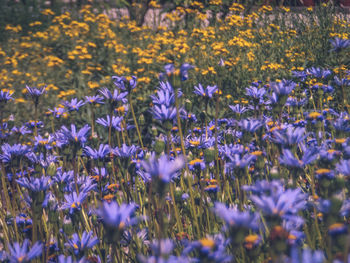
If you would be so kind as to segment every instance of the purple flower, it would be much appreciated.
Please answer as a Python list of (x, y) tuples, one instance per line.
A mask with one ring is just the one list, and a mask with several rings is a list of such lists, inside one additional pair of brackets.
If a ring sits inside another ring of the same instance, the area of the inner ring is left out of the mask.
[(278, 216), (282, 217), (285, 215), (295, 215), (299, 211), (305, 207), (306, 203), (306, 195), (302, 193), (301, 188), (295, 189), (288, 189), (282, 192), (280, 191), (272, 191), (265, 193), (258, 194), (253, 194), (250, 198), (255, 204), (264, 214), (272, 216)]
[(114, 89), (113, 94), (106, 88), (103, 88), (98, 91), (113, 105), (120, 101), (123, 103), (127, 103), (127, 98), (128, 92), (121, 92), (120, 94), (118, 89)]
[(331, 46), (332, 44), (332, 49), (329, 51), (334, 52), (338, 52), (350, 46), (350, 40), (346, 39), (342, 39), (337, 37), (335, 39), (331, 40), (330, 39)]
[(292, 90), (296, 87), (296, 83), (292, 81), (288, 80), (283, 80), (279, 82), (270, 83), (270, 87), (271, 86), (273, 91), (278, 95), (276, 96), (285, 96), (290, 94)]
[(92, 231), (88, 232), (84, 231), (80, 239), (79, 236), (76, 232), (72, 235), (72, 239), (68, 240), (68, 242), (64, 244), (67, 247), (71, 250), (73, 250), (75, 255), (82, 254), (82, 252), (95, 246), (99, 241), (97, 237), (95, 236), (93, 236), (93, 232)]
[(62, 104), (64, 104), (64, 106), (68, 107), (68, 110), (71, 111), (78, 111), (80, 107), (84, 105), (86, 103), (82, 100), (78, 101), (78, 100), (79, 99), (75, 98), (73, 99), (69, 102), (70, 101), (66, 101)]
[(6, 143), (1, 146), (2, 154), (0, 154), (0, 160), (4, 163), (9, 163), (16, 159), (18, 159), (22, 158), (27, 154), (31, 152), (31, 148), (25, 145), (17, 144), (12, 145), (12, 146)]
[(145, 172), (145, 176), (146, 180), (152, 180), (156, 178), (166, 183), (169, 183), (178, 173), (184, 166), (185, 165), (185, 161), (184, 157), (181, 156), (176, 158), (174, 161), (170, 161), (168, 156), (167, 155), (163, 155), (159, 158), (157, 159), (154, 152), (148, 161), (142, 161), (142, 167), (144, 168)]
[(190, 63), (185, 63), (181, 65), (180, 70), (181, 80), (183, 81), (188, 79), (188, 70), (193, 69), (194, 69), (194, 66), (189, 64)]
[(239, 122), (241, 129), (245, 131), (254, 133), (255, 132), (260, 128), (262, 127), (263, 123), (261, 120), (253, 119), (244, 119)]
[(1, 90), (0, 93), (0, 103), (4, 102), (5, 103), (9, 101), (10, 100), (14, 100), (12, 96), (12, 93), (9, 91), (5, 90)]
[(107, 115), (106, 118), (107, 119), (99, 118), (95, 122), (105, 127), (109, 127), (111, 125), (113, 129), (120, 131), (121, 131), (121, 129), (120, 124), (123, 119), (123, 117), (116, 116), (112, 116), (112, 122), (109, 115)]
[(153, 104), (154, 104), (159, 106), (164, 105), (167, 107), (169, 107), (175, 103), (175, 95), (173, 90), (170, 85), (170, 89), (166, 88), (167, 89), (162, 89), (162, 88), (157, 91), (157, 97), (156, 95), (152, 95), (150, 96), (152, 100)]
[(319, 154), (319, 149), (316, 147), (309, 147), (304, 151), (304, 155), (300, 161), (291, 151), (287, 149), (283, 149), (283, 153), (281, 157), (279, 159), (281, 164), (291, 167), (303, 168), (304, 166), (309, 164), (316, 160), (318, 158)]
[(240, 212), (237, 207), (231, 208), (227, 208), (226, 205), (222, 204), (223, 203), (216, 202), (213, 210), (215, 214), (221, 218), (226, 224), (228, 227), (233, 228), (231, 227), (237, 228), (244, 227), (242, 228), (250, 229), (255, 231), (258, 230), (258, 216), (256, 213), (246, 212)]
[(271, 139), (274, 143), (280, 144), (284, 147), (290, 147), (297, 144), (302, 142), (305, 138), (306, 137), (304, 128), (298, 128), (288, 127), (287, 129), (283, 130), (274, 130), (272, 134)]
[(27, 248), (29, 247), (29, 240), (25, 239), (21, 245), (17, 242), (12, 245), (8, 244), (9, 254), (9, 259), (11, 263), (28, 263), (30, 262), (34, 259), (38, 257), (42, 254), (43, 245), (38, 242), (37, 242), (33, 245), (31, 249)]
[(176, 112), (177, 112), (175, 107), (166, 107), (165, 105), (161, 105), (159, 106), (155, 105), (151, 110), (152, 113), (154, 118), (158, 120), (163, 122), (169, 120), (174, 120), (176, 116)]
[(135, 215), (136, 208), (137, 208), (135, 204), (131, 203), (132, 204), (122, 204), (120, 205), (114, 201), (110, 203), (106, 202), (103, 202), (102, 206), (98, 209), (96, 213), (100, 218), (104, 225), (111, 229), (123, 231), (127, 227), (135, 225), (139, 220)]
[(305, 71), (292, 71), (293, 78), (294, 77), (298, 78), (302, 81), (305, 81), (308, 75), (307, 74)]
[(235, 113), (240, 114), (240, 115), (249, 110), (248, 108), (240, 105), (241, 104), (237, 104), (233, 106), (229, 105), (229, 108)]
[(94, 104), (101, 104), (105, 103), (103, 101), (103, 97), (99, 96), (100, 95), (97, 95), (93, 96), (85, 96), (85, 103)]
[(83, 145), (87, 140), (87, 135), (90, 129), (89, 125), (86, 125), (78, 131), (77, 130), (75, 125), (73, 124), (71, 124), (71, 130), (70, 130), (64, 126), (62, 126), (60, 133), (59, 131), (60, 136), (59, 139), (63, 141), (68, 141), (66, 142), (71, 143)]
[(29, 177), (29, 179), (24, 177), (16, 180), (19, 185), (28, 189), (32, 192), (37, 192), (46, 191), (50, 186), (50, 182), (49, 184), (50, 177), (48, 177), (42, 176), (44, 177), (37, 178), (33, 177)]
[(90, 148), (92, 147), (86, 146), (84, 149), (84, 154), (92, 159), (96, 159), (95, 160), (99, 159), (101, 160), (107, 157), (109, 157), (108, 154), (109, 154), (111, 150), (110, 151), (109, 145), (101, 144), (98, 150), (94, 149)]
[(247, 88), (246, 89), (246, 95), (250, 97), (259, 102), (259, 103), (263, 101), (263, 98), (266, 93), (266, 89), (262, 88), (259, 89), (259, 88), (252, 86)]
[(82, 204), (82, 202), (86, 199), (87, 195), (87, 193), (83, 191), (79, 193), (79, 195), (75, 192), (68, 194), (64, 196), (66, 201), (61, 207), (62, 211), (63, 210), (69, 209), (69, 213), (72, 214), (77, 211), (80, 211)]
[(216, 85), (214, 86), (207, 86), (207, 87), (205, 90), (201, 84), (197, 84), (199, 85), (194, 87), (195, 89), (194, 93), (203, 97), (205, 97), (212, 98), (214, 93), (217, 91), (218, 91), (218, 89)]
[(336, 165), (336, 169), (337, 171), (345, 176), (349, 176), (350, 174), (350, 160), (342, 160), (341, 162)]
[(183, 63), (185, 64), (182, 64), (179, 71), (176, 70), (174, 64), (168, 64), (164, 66), (165, 73), (160, 73), (159, 78), (161, 81), (165, 80), (166, 76), (169, 77), (174, 74), (176, 75), (180, 74), (181, 81), (184, 81), (188, 79), (188, 70), (192, 69), (195, 67), (187, 63)]
[(37, 98), (44, 94), (46, 91), (46, 87), (40, 88), (42, 89), (36, 89), (38, 88), (26, 86), (26, 89), (29, 95), (33, 98)]
[(121, 148), (115, 147), (117, 148), (112, 149), (112, 154), (122, 159), (126, 159), (131, 158), (136, 154), (137, 149), (138, 148), (133, 145), (131, 146), (127, 146), (126, 144), (123, 144)]
[(319, 78), (326, 78), (330, 75), (332, 74), (330, 70), (326, 69), (324, 69), (312, 67), (312, 68), (307, 69), (307, 73), (314, 76), (314, 77)]
[(291, 263), (301, 263), (299, 262), (308, 263), (321, 263), (325, 262), (325, 257), (323, 252), (318, 250), (317, 251), (313, 251), (307, 248), (302, 249), (301, 253), (299, 253), (299, 247), (297, 246), (293, 246), (291, 250)]
[[(137, 84), (137, 78), (136, 76), (132, 76), (129, 80), (125, 77), (123, 75), (122, 77), (116, 76), (112, 76), (112, 80), (114, 80), (114, 84), (121, 90), (127, 90), (129, 91), (135, 88)], [(126, 85), (128, 87), (125, 87), (125, 83)]]

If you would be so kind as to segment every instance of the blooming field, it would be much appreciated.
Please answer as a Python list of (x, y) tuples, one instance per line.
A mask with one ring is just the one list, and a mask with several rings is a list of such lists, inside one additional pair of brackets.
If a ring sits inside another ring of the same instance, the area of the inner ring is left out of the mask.
[(0, 166), (1, 187), (0, 232), (0, 262), (7, 262), (294, 262), (348, 262), (350, 258), (349, 226), (350, 206), (350, 150), (348, 135), (350, 131), (349, 100), (349, 27), (345, 15), (336, 11), (331, 3), (293, 14), (286, 8), (276, 10), (264, 5), (257, 13), (245, 12), (243, 5), (233, 4), (227, 17), (206, 21), (199, 2), (193, 2), (190, 8), (177, 10), (166, 15), (167, 27), (138, 27), (126, 18), (116, 22), (86, 6), (77, 14), (65, 13), (57, 16), (50, 10), (44, 10), (42, 19), (29, 25), (31, 32), (22, 32), (18, 25), (6, 25), (8, 34), (0, 49), (0, 61), (3, 66), (0, 73)]

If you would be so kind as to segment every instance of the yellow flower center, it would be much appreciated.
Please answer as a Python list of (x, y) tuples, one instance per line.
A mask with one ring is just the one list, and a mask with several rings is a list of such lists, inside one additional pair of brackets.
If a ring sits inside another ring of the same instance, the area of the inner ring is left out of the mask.
[(319, 117), (320, 115), (321, 117), (321, 114), (317, 112), (312, 112), (309, 114), (309, 118), (315, 119)]
[(329, 226), (329, 230), (334, 230), (340, 228), (341, 228), (345, 225), (342, 223), (335, 223)]
[(254, 243), (259, 239), (259, 236), (254, 234), (250, 235), (249, 235), (245, 237), (245, 242)]
[(251, 152), (251, 154), (257, 156), (261, 156), (263, 152), (261, 151), (253, 151), (255, 152)]
[(197, 146), (201, 143), (198, 141), (189, 141), (191, 145), (196, 146)]
[(190, 165), (195, 165), (195, 164), (203, 162), (202, 160), (197, 158), (198, 159), (195, 159), (189, 162)]
[(215, 244), (215, 243), (212, 239), (208, 239), (204, 238), (205, 239), (202, 239), (199, 241), (202, 246), (204, 247), (213, 248)]
[(321, 168), (321, 169), (316, 170), (316, 174), (325, 174), (330, 172), (330, 169)]
[(341, 144), (345, 142), (346, 142), (346, 138), (341, 138), (339, 139), (335, 139), (335, 142)]
[(122, 221), (121, 221), (118, 227), (119, 229), (123, 229), (125, 227), (125, 223)]
[(26, 257), (27, 256), (22, 256), (18, 258), (18, 262), (23, 262), (23, 261)]

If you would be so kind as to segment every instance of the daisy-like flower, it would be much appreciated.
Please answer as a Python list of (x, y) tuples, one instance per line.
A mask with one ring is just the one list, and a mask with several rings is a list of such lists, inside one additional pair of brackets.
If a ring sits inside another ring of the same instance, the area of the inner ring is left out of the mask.
[(114, 84), (121, 90), (125, 91), (126, 90), (131, 91), (129, 90), (135, 89), (135, 88), (137, 84), (137, 78), (136, 76), (132, 76), (129, 78), (122, 76), (123, 77), (116, 76), (112, 76), (112, 80), (114, 80)]
[(301, 168), (311, 163), (317, 159), (319, 155), (319, 149), (316, 147), (309, 147), (304, 151), (304, 155), (303, 156), (300, 160), (288, 149), (283, 149), (283, 153), (279, 159), (281, 164), (291, 167), (294, 167)]
[(248, 108), (243, 106), (239, 104), (237, 104), (233, 106), (229, 105), (229, 107), (234, 113), (239, 114), (240, 114), (240, 115), (249, 110)]
[(292, 90), (296, 87), (296, 83), (292, 81), (288, 80), (283, 80), (279, 82), (271, 83), (270, 86), (271, 86), (273, 91), (278, 95), (276, 96), (286, 96), (290, 94)]
[(123, 103), (127, 103), (127, 98), (128, 92), (119, 92), (119, 90), (118, 89), (114, 89), (113, 93), (106, 88), (103, 88), (98, 91), (110, 102), (110, 103), (114, 105), (118, 102), (120, 101)]
[(170, 120), (174, 120), (176, 116), (176, 112), (177, 112), (175, 107), (167, 107), (164, 105), (159, 106), (155, 105), (151, 110), (151, 114), (152, 113), (154, 118), (160, 121), (164, 122)]
[(96, 159), (95, 160), (99, 159), (101, 160), (107, 157), (111, 150), (109, 147), (109, 145), (101, 144), (98, 150), (94, 149), (90, 148), (92, 147), (86, 146), (84, 149), (84, 154), (92, 159)]
[(38, 257), (42, 254), (43, 245), (38, 242), (37, 242), (33, 245), (31, 249), (29, 249), (29, 240), (25, 239), (21, 245), (17, 242), (12, 245), (9, 244), (8, 247), (10, 253), (9, 254), (9, 259), (11, 263), (28, 263), (32, 261), (34, 259)]
[(71, 124), (71, 130), (70, 130), (64, 126), (62, 126), (61, 131), (58, 133), (64, 138), (60, 138), (58, 139), (63, 139), (63, 141), (68, 141), (68, 143), (73, 143), (83, 145), (87, 140), (87, 135), (90, 129), (89, 125), (86, 125), (78, 131), (77, 130), (75, 125), (73, 124)]
[(218, 87), (216, 85), (214, 86), (207, 86), (207, 87), (205, 90), (201, 84), (197, 84), (199, 85), (194, 87), (195, 89), (194, 93), (198, 95), (203, 97), (212, 98), (214, 93), (218, 91)]
[(87, 195), (87, 193), (83, 191), (82, 190), (79, 194), (79, 195), (75, 192), (71, 193), (64, 196), (66, 201), (61, 207), (62, 211), (63, 210), (69, 209), (69, 213), (72, 214), (77, 211), (80, 211), (83, 201), (86, 199)]
[(0, 103), (5, 103), (11, 100), (14, 100), (12, 96), (12, 93), (10, 91), (6, 90), (1, 90), (0, 93)]
[(227, 208), (224, 204), (217, 202), (216, 202), (213, 210), (215, 214), (219, 217), (225, 222), (228, 227), (233, 227), (238, 228), (242, 227), (248, 229), (256, 231), (258, 228), (258, 218), (259, 218), (258, 214), (249, 212), (240, 212), (237, 207), (229, 208)]
[(264, 88), (258, 88), (254, 86), (253, 86), (246, 88), (246, 95), (250, 97), (260, 103), (263, 102), (263, 98), (266, 93), (266, 89)]
[(103, 97), (100, 96), (100, 95), (97, 95), (93, 96), (85, 96), (85, 103), (96, 105), (94, 104), (101, 104), (105, 103), (103, 101)]
[(159, 89), (157, 92), (157, 97), (156, 95), (152, 95), (150, 96), (154, 105), (159, 105), (157, 106), (164, 105), (167, 107), (169, 107), (175, 103), (175, 95), (173, 90), (170, 85), (170, 89), (167, 88), (163, 89)]
[(139, 220), (139, 218), (135, 216), (136, 205), (132, 203), (128, 204), (123, 204), (119, 205), (117, 202), (113, 201), (114, 202), (104, 202), (96, 212), (99, 217), (104, 225), (109, 229), (123, 231), (128, 227), (135, 225)]
[(29, 179), (25, 177), (16, 180), (19, 185), (28, 189), (32, 192), (37, 192), (46, 191), (50, 186), (50, 177), (48, 177), (42, 176), (44, 177), (37, 178), (33, 177), (29, 177)]
[(342, 160), (341, 162), (337, 164), (336, 169), (337, 171), (345, 176), (349, 176), (350, 174), (350, 160)]
[(73, 98), (69, 103), (69, 101), (65, 101), (63, 105), (67, 107), (69, 111), (78, 111), (80, 107), (84, 105), (86, 103), (82, 100), (78, 101), (78, 99), (77, 98)]
[(182, 81), (184, 81), (188, 79), (188, 70), (193, 69), (194, 67), (194, 66), (188, 63), (185, 63), (181, 65), (180, 69), (176, 70), (174, 64), (168, 64), (164, 66), (165, 73), (160, 73), (159, 78), (162, 81), (166, 79), (166, 77), (170, 77), (173, 75), (180, 75), (181, 82)]
[(102, 118), (98, 118), (95, 122), (103, 126), (108, 128), (111, 125), (113, 129), (120, 131), (121, 131), (121, 129), (120, 124), (123, 119), (123, 117), (116, 116), (112, 116), (112, 120), (111, 121), (109, 114), (108, 116), (107, 114), (106, 119)]
[(31, 148), (26, 145), (16, 144), (12, 145), (12, 146), (6, 143), (1, 146), (2, 154), (0, 154), (0, 160), (4, 163), (10, 163), (10, 162), (15, 160), (16, 159), (20, 159), (24, 157), (27, 154), (31, 152)]
[(262, 127), (263, 123), (261, 120), (253, 119), (245, 119), (241, 121), (240, 120), (239, 124), (242, 129), (243, 130), (245, 131), (254, 133), (255, 132), (260, 128)]
[(115, 147), (117, 148), (112, 149), (112, 154), (122, 159), (128, 159), (133, 157), (134, 156), (135, 156), (137, 149), (137, 147), (133, 145), (132, 146), (128, 146), (125, 144), (123, 144), (121, 148)]
[[(257, 194), (253, 194), (250, 198), (255, 204), (265, 215), (272, 216), (277, 216), (282, 217), (290, 215), (296, 215), (298, 211), (304, 208), (306, 204), (306, 195), (302, 193), (301, 188), (295, 189), (288, 189), (284, 191), (275, 191), (271, 189), (273, 191)], [(275, 183), (268, 183), (269, 187), (274, 187)]]
[(97, 237), (93, 235), (93, 231), (88, 232), (84, 231), (80, 239), (79, 235), (75, 232), (72, 236), (72, 239), (68, 240), (68, 242), (64, 244), (68, 249), (73, 250), (74, 254), (83, 256), (82, 255), (84, 251), (89, 249), (95, 246), (99, 241)]
[(322, 78), (324, 79), (331, 75), (333, 73), (330, 70), (326, 69), (311, 67), (313, 68), (308, 68), (307, 71), (308, 74), (313, 76), (317, 78)]
[(28, 93), (28, 96), (31, 97), (35, 105), (37, 105), (39, 101), (39, 97), (43, 95), (45, 92), (46, 94), (46, 87), (40, 88), (42, 89), (36, 89), (38, 88), (26, 86), (26, 89)]
[(331, 52), (338, 52), (344, 49), (349, 47), (350, 45), (350, 40), (348, 39), (342, 39), (337, 37), (331, 40), (330, 41), (330, 42), (332, 46)]
[(154, 153), (153, 153), (151, 157), (148, 161), (142, 161), (142, 167), (144, 168), (145, 172), (145, 176), (148, 180), (152, 180), (156, 178), (162, 181), (162, 182), (169, 183), (178, 173), (184, 166), (185, 164), (185, 160), (183, 156), (178, 157), (173, 161), (169, 160), (169, 157), (166, 155), (162, 155), (158, 160), (156, 157)]
[(297, 144), (301, 142), (305, 139), (306, 135), (305, 134), (305, 130), (304, 128), (296, 127), (297, 128), (290, 127), (286, 128), (288, 129), (282, 130), (274, 130), (272, 134), (271, 139), (273, 142), (281, 145), (284, 147), (289, 147)]

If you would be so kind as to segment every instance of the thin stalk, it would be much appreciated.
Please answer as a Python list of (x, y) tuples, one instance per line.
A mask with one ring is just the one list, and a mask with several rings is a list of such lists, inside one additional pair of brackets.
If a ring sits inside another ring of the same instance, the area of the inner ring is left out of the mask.
[(141, 136), (138, 124), (136, 118), (132, 102), (132, 98), (130, 92), (129, 95), (129, 101), (130, 107), (132, 114), (136, 129), (138, 135), (138, 139), (141, 145), (142, 149), (144, 149), (144, 147)]
[(181, 221), (178, 209), (177, 207), (175, 198), (174, 193), (174, 184), (172, 183), (170, 183), (170, 191), (171, 197), (173, 201), (174, 206), (174, 210), (179, 232), (183, 232), (182, 222)]

